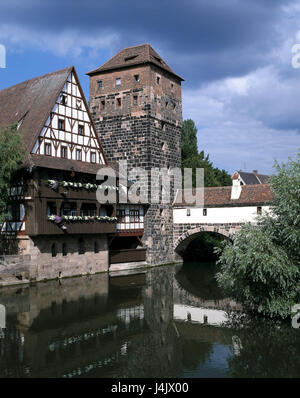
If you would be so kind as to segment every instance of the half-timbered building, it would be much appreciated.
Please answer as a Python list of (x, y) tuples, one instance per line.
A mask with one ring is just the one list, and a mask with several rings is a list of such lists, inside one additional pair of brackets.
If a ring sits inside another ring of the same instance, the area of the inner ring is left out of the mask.
[(1, 228), (1, 235), (11, 241), (16, 242), (19, 256), (25, 256), (30, 278), (38, 280), (104, 271), (108, 269), (109, 260), (108, 245), (117, 228), (116, 204), (100, 204), (96, 197), (96, 190), (103, 181), (97, 181), (96, 176), (98, 170), (107, 167), (108, 164), (90, 115), (88, 107), (74, 67), (70, 67), (16, 85), (0, 91), (0, 128), (14, 124), (20, 129), (25, 149), (24, 160), (14, 179), (11, 189), (11, 202), (8, 209), (9, 216)]

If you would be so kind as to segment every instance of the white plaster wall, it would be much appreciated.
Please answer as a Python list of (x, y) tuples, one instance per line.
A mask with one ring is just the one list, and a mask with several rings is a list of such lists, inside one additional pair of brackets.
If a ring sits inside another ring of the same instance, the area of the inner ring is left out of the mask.
[[(257, 206), (246, 206), (244, 207), (229, 207), (211, 208), (207, 208), (207, 216), (203, 216), (203, 208), (188, 207), (184, 208), (177, 208), (173, 209), (173, 220), (174, 224), (183, 223), (191, 224), (192, 223), (214, 224), (223, 223), (232, 223), (255, 222), (257, 215)], [(262, 212), (265, 213), (270, 211), (270, 206), (262, 206)], [(190, 216), (187, 216), (187, 209), (190, 209)]]

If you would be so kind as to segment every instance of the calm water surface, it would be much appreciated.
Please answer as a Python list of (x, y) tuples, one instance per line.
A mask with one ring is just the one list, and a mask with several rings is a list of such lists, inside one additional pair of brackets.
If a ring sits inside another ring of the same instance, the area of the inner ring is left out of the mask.
[(13, 287), (0, 289), (0, 303), (6, 307), (6, 328), (0, 331), (0, 377), (195, 377), (300, 377), (300, 329), (293, 329), (289, 323), (277, 323), (245, 316), (240, 305), (225, 297), (216, 284), (214, 277), (216, 269), (214, 264), (185, 264), (181, 266), (168, 266), (156, 268), (133, 275), (121, 276), (110, 276), (105, 274), (40, 283), (30, 287)]

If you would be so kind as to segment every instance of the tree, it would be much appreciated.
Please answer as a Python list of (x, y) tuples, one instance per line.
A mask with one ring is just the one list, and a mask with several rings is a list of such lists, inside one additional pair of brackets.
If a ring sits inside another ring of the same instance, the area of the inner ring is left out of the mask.
[(285, 318), (291, 315), (291, 307), (295, 304), (300, 302), (300, 255), (299, 251), (300, 243), (300, 149), (296, 161), (289, 160), (286, 164), (280, 165), (276, 163), (277, 174), (271, 178), (270, 182), (274, 197), (270, 214), (258, 218), (258, 226), (244, 224), (241, 229), (233, 238), (233, 242), (224, 242), (223, 247), (216, 250), (220, 255), (218, 262), (221, 266), (221, 272), (216, 276), (221, 287), (225, 289), (229, 294), (247, 307), (266, 316)]
[(17, 125), (15, 124), (10, 126), (2, 128), (0, 131), (0, 224), (7, 215), (7, 208), (9, 200), (9, 191), (11, 182), (13, 177), (15, 173), (19, 167), (24, 155), (24, 147), (21, 138), (21, 132), (17, 129)]
[(205, 155), (204, 151), (198, 152), (197, 137), (197, 129), (193, 120), (189, 119), (183, 121), (182, 134), (182, 168), (193, 168), (193, 186), (196, 187), (196, 168), (204, 168), (204, 186), (216, 186), (231, 185), (231, 178), (225, 170), (219, 170), (218, 168), (214, 168), (212, 163), (209, 159), (209, 155)]

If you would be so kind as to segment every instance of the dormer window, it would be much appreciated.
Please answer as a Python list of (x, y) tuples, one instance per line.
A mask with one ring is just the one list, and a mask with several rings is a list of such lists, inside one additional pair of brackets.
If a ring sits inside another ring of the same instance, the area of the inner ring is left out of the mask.
[(116, 86), (121, 85), (121, 78), (116, 78)]
[(130, 61), (136, 58), (137, 56), (138, 55), (135, 55), (127, 57), (124, 59), (125, 61), (126, 62)]
[(64, 131), (65, 129), (65, 120), (63, 119), (58, 119), (58, 129)]

